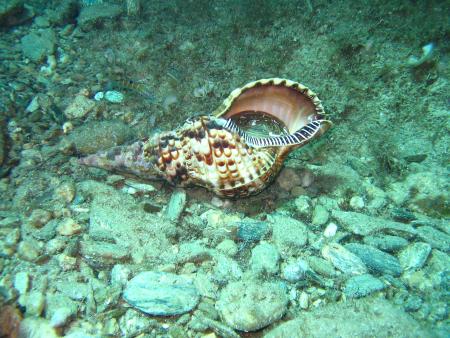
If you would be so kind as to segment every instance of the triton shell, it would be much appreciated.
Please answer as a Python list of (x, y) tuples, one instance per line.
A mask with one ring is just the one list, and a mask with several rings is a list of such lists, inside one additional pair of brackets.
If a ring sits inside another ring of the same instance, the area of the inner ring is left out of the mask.
[[(299, 83), (284, 79), (272, 78), (253, 82), (233, 91), (212, 116), (202, 116), (189, 119), (180, 127), (172, 131), (160, 133), (148, 140), (139, 141), (131, 145), (118, 147), (81, 159), (79, 163), (133, 174), (145, 179), (162, 178), (173, 184), (182, 186), (195, 185), (204, 187), (221, 196), (230, 197), (242, 197), (260, 192), (271, 182), (281, 169), (284, 160), (291, 151), (304, 145), (322, 134), (330, 127), (331, 123), (324, 118), (324, 110), (315, 93)], [(269, 126), (280, 125), (282, 131), (276, 135), (256, 133), (255, 130), (259, 128), (259, 117), (267, 117)], [(244, 126), (242, 118), (250, 123)]]

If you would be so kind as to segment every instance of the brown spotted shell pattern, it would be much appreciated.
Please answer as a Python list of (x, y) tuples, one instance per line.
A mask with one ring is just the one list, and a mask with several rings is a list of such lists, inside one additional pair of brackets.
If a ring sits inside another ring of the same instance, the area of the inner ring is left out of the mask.
[[(312, 91), (299, 83), (284, 79), (274, 78), (255, 81), (233, 91), (212, 116), (199, 116), (186, 121), (182, 126), (172, 131), (159, 134), (146, 141), (140, 141), (126, 147), (119, 147), (81, 159), (81, 163), (107, 169), (130, 172), (143, 178), (163, 178), (173, 184), (182, 186), (195, 185), (204, 187), (221, 196), (233, 198), (256, 194), (265, 188), (279, 172), (287, 155), (293, 150), (321, 135), (329, 128), (330, 124), (324, 117), (324, 111), (320, 101)], [(238, 128), (239, 118), (247, 114), (268, 116), (282, 125), (290, 134), (275, 140), (269, 136), (263, 141), (250, 137)]]

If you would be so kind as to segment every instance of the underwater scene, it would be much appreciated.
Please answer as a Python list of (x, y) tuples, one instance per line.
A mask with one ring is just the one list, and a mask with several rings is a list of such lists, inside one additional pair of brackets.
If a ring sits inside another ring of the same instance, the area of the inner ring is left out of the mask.
[(0, 338), (92, 338), (96, 337), (157, 338), (450, 337), (450, 209), (449, 204), (450, 58), (450, 1), (311, 0), (58, 0), (0, 0)]

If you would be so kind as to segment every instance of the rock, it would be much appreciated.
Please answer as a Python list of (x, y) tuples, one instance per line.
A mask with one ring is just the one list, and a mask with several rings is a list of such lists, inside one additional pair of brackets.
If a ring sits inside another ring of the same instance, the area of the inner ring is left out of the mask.
[(315, 272), (323, 276), (332, 278), (336, 276), (336, 271), (333, 265), (328, 261), (322, 258), (314, 256), (310, 256), (306, 259), (311, 269)]
[(253, 248), (249, 264), (252, 272), (256, 275), (262, 275), (260, 274), (268, 275), (272, 275), (277, 273), (279, 269), (279, 261), (280, 257), (277, 249), (274, 245), (267, 243), (261, 243)]
[(108, 149), (118, 145), (120, 145), (132, 138), (133, 138), (133, 133), (130, 127), (120, 121), (95, 121), (82, 124), (80, 127), (76, 128), (67, 136), (63, 139), (62, 143), (69, 143), (74, 145), (78, 153), (84, 155), (96, 153), (100, 150)]
[(312, 212), (312, 205), (311, 198), (305, 195), (304, 195), (297, 197), (294, 201), (294, 206), (295, 204), (296, 211), (299, 215), (300, 216), (304, 218), (310, 217), (310, 216)]
[(74, 99), (64, 111), (64, 115), (69, 119), (79, 119), (85, 117), (88, 113), (94, 109), (95, 105), (95, 101), (94, 101), (83, 95), (77, 95)]
[(83, 7), (77, 19), (78, 24), (82, 30), (87, 32), (96, 28), (103, 26), (108, 20), (112, 22), (114, 20), (122, 14), (123, 10), (121, 6), (110, 4), (97, 3), (90, 6)]
[(105, 242), (86, 240), (80, 242), (80, 250), (81, 254), (87, 262), (90, 265), (95, 268), (102, 268), (109, 267), (115, 264), (120, 263), (127, 262), (130, 258), (130, 250), (123, 246), (117, 244)]
[(75, 315), (75, 313), (68, 307), (61, 307), (57, 309), (56, 309), (50, 319), (50, 325), (53, 327), (60, 327), (65, 326), (70, 318), (71, 317)]
[(3, 304), (0, 308), (0, 333), (2, 337), (15, 338), (19, 337), (19, 330), (21, 325), (22, 317), (22, 313), (15, 306)]
[(404, 271), (407, 271), (421, 269), (424, 265), (431, 251), (431, 246), (427, 243), (416, 242), (410, 245), (400, 252), (398, 256), (399, 261)]
[(22, 222), (19, 216), (7, 216), (0, 221), (0, 229), (3, 228), (15, 228), (20, 226)]
[(331, 238), (335, 236), (337, 232), (338, 228), (338, 226), (334, 223), (329, 223), (325, 229), (323, 233), (324, 237), (329, 238)]
[(75, 185), (73, 182), (64, 182), (56, 188), (54, 193), (56, 198), (61, 201), (65, 203), (71, 203), (74, 199), (76, 194), (76, 190)]
[(17, 251), (20, 258), (27, 261), (32, 262), (36, 260), (42, 253), (42, 250), (37, 241), (29, 239), (30, 240), (21, 241), (18, 246)]
[(48, 321), (43, 319), (30, 317), (23, 320), (20, 324), (19, 337), (24, 338), (35, 338), (39, 337), (52, 338), (57, 338), (59, 337), (51, 326)]
[(350, 243), (345, 245), (345, 248), (352, 252), (354, 254), (358, 256), (370, 270), (376, 273), (383, 274), (389, 274), (395, 277), (399, 276), (402, 272), (401, 266), (397, 258), (371, 246), (363, 244), (355, 243)]
[(30, 277), (28, 273), (29, 272), (20, 272), (15, 275), (14, 282), (14, 287), (19, 293), (21, 295), (25, 294), (29, 289), (30, 287)]
[(43, 61), (46, 56), (51, 55), (55, 52), (56, 40), (56, 35), (54, 31), (50, 29), (42, 29), (38, 31), (34, 31), (24, 36), (21, 40), (21, 47), (23, 55), (35, 62)]
[(172, 222), (177, 222), (179, 219), (185, 207), (186, 203), (186, 198), (187, 198), (185, 190), (181, 189), (176, 189), (172, 194), (169, 202), (164, 212), (164, 216), (169, 220)]
[(253, 220), (252, 219), (247, 218), (243, 220), (236, 223), (237, 227), (237, 238), (241, 241), (246, 243), (253, 242), (257, 242), (261, 240), (269, 231), (269, 227), (267, 222)]
[(39, 291), (32, 291), (26, 295), (26, 299), (25, 303), (26, 311), (27, 316), (34, 316), (39, 317), (41, 314), (44, 308), (45, 304), (45, 296)]
[(52, 213), (46, 210), (40, 209), (34, 209), (28, 219), (28, 223), (33, 226), (37, 228), (41, 228), (43, 226), (52, 219)]
[(117, 336), (126, 337), (134, 337), (136, 332), (149, 332), (153, 328), (161, 328), (161, 325), (154, 319), (149, 317), (137, 310), (130, 308), (126, 312), (119, 320), (120, 332), (122, 333)]
[(306, 274), (309, 269), (308, 263), (305, 260), (301, 259), (297, 259), (297, 260), (286, 265), (282, 270), (282, 278), (286, 280), (291, 283), (294, 283), (299, 281), (305, 278)]
[(231, 257), (235, 256), (238, 252), (238, 247), (236, 243), (232, 240), (230, 239), (226, 239), (222, 241), (222, 242), (218, 244), (216, 248), (219, 252), (223, 253), (228, 256)]
[(364, 243), (371, 246), (375, 247), (383, 251), (391, 252), (395, 252), (407, 246), (409, 242), (405, 239), (401, 237), (395, 236), (385, 235), (383, 236), (380, 235), (376, 236), (367, 236), (363, 238)]
[(81, 225), (71, 218), (67, 218), (60, 222), (56, 229), (59, 235), (66, 236), (71, 236), (77, 234), (78, 234), (82, 231), (83, 227)]
[(322, 306), (314, 308), (307, 312), (302, 312), (298, 318), (285, 322), (266, 333), (263, 338), (312, 338), (347, 337), (383, 337), (414, 338), (429, 337), (434, 336), (429, 332), (422, 330), (419, 323), (407, 314), (400, 308), (391, 304), (390, 302), (382, 298), (365, 297), (365, 298), (336, 303), (332, 303)]
[(65, 280), (65, 281), (60, 280), (54, 284), (56, 288), (59, 292), (65, 296), (69, 297), (70, 299), (78, 301), (86, 299), (91, 292), (91, 288), (88, 284), (79, 282), (69, 281)]
[(430, 244), (434, 248), (442, 250), (448, 252), (450, 249), (450, 236), (445, 233), (434, 228), (430, 226), (422, 226), (417, 228), (418, 236), (424, 241)]
[(295, 219), (285, 216), (277, 214), (272, 214), (267, 217), (269, 221), (272, 225), (272, 233), (273, 239), (280, 252), (284, 255), (288, 252), (291, 254), (299, 253), (306, 244), (308, 239), (308, 233), (307, 228), (305, 224)]
[(336, 243), (331, 243), (331, 244), (324, 246), (322, 250), (322, 256), (327, 260), (332, 263), (334, 267), (341, 271), (345, 274), (352, 275), (359, 275), (367, 273), (367, 269), (363, 261), (359, 257), (348, 250), (344, 247)]
[(351, 298), (355, 298), (364, 297), (374, 292), (379, 291), (385, 288), (385, 284), (380, 280), (376, 278), (369, 274), (362, 274), (364, 275), (353, 276), (348, 279), (345, 285), (344, 289), (344, 293), (347, 297)]
[(119, 285), (123, 286), (127, 283), (129, 278), (131, 274), (131, 272), (130, 268), (124, 265), (119, 264), (115, 264), (111, 271), (111, 284), (114, 285)]
[(312, 218), (312, 224), (317, 225), (323, 225), (327, 223), (329, 219), (329, 214), (326, 208), (323, 206), (319, 204), (314, 207)]
[(409, 237), (417, 235), (415, 229), (411, 226), (406, 224), (371, 216), (355, 212), (348, 212), (337, 210), (332, 210), (332, 217), (347, 230), (358, 235), (366, 236), (384, 231), (388, 231), (405, 235)]
[(41, 228), (36, 230), (32, 232), (32, 236), (37, 239), (43, 241), (49, 241), (55, 237), (56, 235), (56, 229), (58, 225), (58, 220), (54, 219), (52, 219)]
[(122, 103), (124, 99), (124, 94), (123, 94), (120, 92), (113, 90), (109, 91), (106, 91), (104, 97), (108, 102), (115, 103)]
[(365, 203), (363, 198), (360, 196), (354, 196), (350, 199), (349, 203), (350, 207), (354, 210), (360, 210), (364, 208), (365, 207)]
[(243, 273), (240, 267), (237, 262), (230, 258), (224, 255), (215, 255), (216, 265), (214, 269), (214, 273), (213, 277), (215, 281), (224, 284), (230, 281), (234, 281), (239, 279), (242, 277)]
[(256, 281), (241, 281), (228, 284), (221, 292), (220, 296), (216, 304), (216, 307), (223, 321), (228, 325), (235, 329), (242, 331), (255, 331), (267, 326), (281, 318), (287, 310), (288, 299), (285, 286), (281, 283), (264, 282)]
[(309, 294), (303, 291), (300, 293), (299, 300), (299, 305), (301, 309), (306, 310), (308, 308), (309, 304)]
[(132, 306), (150, 315), (158, 315), (167, 316), (183, 314), (190, 311), (198, 304), (199, 298), (199, 294), (192, 281), (186, 277), (169, 273), (146, 271), (140, 273), (128, 282), (123, 294), (124, 299)]
[(282, 189), (286, 191), (290, 191), (294, 186), (299, 186), (302, 182), (300, 177), (297, 173), (297, 171), (291, 168), (284, 168), (280, 173), (277, 178), (276, 181)]

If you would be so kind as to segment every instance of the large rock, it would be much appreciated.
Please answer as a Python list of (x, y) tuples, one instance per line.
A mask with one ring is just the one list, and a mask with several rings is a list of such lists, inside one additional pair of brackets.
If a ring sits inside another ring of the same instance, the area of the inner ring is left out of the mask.
[(77, 19), (78, 25), (85, 31), (91, 30), (95, 27), (100, 27), (104, 25), (107, 21), (111, 21), (115, 19), (122, 14), (123, 10), (121, 6), (110, 4), (104, 3), (94, 4), (95, 5), (87, 6), (83, 7)]
[(254, 281), (241, 281), (228, 284), (222, 291), (218, 301), (216, 307), (225, 323), (235, 329), (242, 331), (255, 331), (267, 326), (281, 318), (287, 310), (288, 299), (285, 286), (281, 283), (277, 283)]
[(326, 305), (326, 306), (314, 308), (309, 312), (302, 312), (297, 319), (291, 320), (280, 325), (263, 336), (266, 338), (317, 338), (340, 337), (369, 337), (386, 338), (390, 337), (407, 338), (432, 337), (433, 335), (421, 329), (418, 323), (401, 309), (393, 305), (386, 300), (381, 298), (372, 298), (368, 297), (359, 300), (355, 300)]
[(21, 48), (24, 56), (35, 62), (39, 62), (43, 60), (46, 56), (54, 53), (56, 44), (56, 36), (55, 32), (51, 29), (42, 29), (44, 30), (34, 31), (24, 36), (21, 40)]
[(190, 311), (196, 306), (199, 300), (199, 294), (192, 280), (186, 277), (169, 273), (149, 271), (145, 271), (140, 273), (128, 282), (124, 291), (123, 297), (130, 305), (148, 314), (166, 316), (179, 315)]

